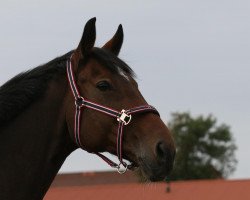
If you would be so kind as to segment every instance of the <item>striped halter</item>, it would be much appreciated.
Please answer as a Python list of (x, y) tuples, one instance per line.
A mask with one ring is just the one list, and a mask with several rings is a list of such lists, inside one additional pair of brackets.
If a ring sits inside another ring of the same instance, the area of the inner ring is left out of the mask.
[(71, 61), (71, 57), (67, 62), (67, 75), (70, 87), (74, 97), (76, 109), (75, 110), (74, 135), (76, 144), (81, 148), (84, 149), (81, 140), (80, 136), (81, 122), (80, 124), (82, 108), (86, 107), (87, 108), (95, 110), (108, 115), (116, 119), (118, 123), (117, 140), (117, 156), (120, 163), (118, 164), (112, 161), (108, 158), (99, 152), (95, 153), (97, 155), (110, 165), (111, 167), (116, 168), (119, 173), (125, 173), (127, 169), (131, 169), (133, 168), (132, 164), (128, 164), (123, 161), (122, 152), (122, 146), (123, 130), (124, 126), (128, 125), (131, 121), (133, 115), (138, 113), (142, 113), (151, 112), (159, 115), (158, 111), (152, 106), (148, 105), (144, 105), (136, 107), (126, 110), (122, 109), (120, 112), (111, 108), (92, 102), (88, 100), (81, 96), (78, 90), (73, 73), (72, 68)]

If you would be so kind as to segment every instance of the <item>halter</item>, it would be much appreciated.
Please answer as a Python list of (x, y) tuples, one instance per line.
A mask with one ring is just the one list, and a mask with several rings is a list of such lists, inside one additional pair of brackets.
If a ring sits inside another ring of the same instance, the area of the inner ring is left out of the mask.
[(95, 110), (108, 115), (116, 119), (118, 123), (117, 138), (117, 156), (120, 163), (118, 164), (112, 161), (108, 158), (99, 152), (95, 153), (97, 155), (110, 165), (111, 167), (116, 168), (119, 173), (125, 173), (127, 169), (131, 169), (133, 168), (132, 164), (128, 164), (123, 161), (122, 152), (122, 144), (123, 132), (123, 128), (131, 122), (132, 116), (134, 114), (149, 112), (155, 113), (155, 114), (159, 115), (158, 111), (152, 106), (148, 105), (144, 105), (132, 108), (127, 110), (123, 109), (120, 112), (111, 108), (95, 103), (86, 99), (81, 96), (78, 90), (72, 70), (71, 58), (67, 60), (67, 75), (71, 90), (74, 96), (76, 109), (75, 110), (74, 133), (75, 141), (78, 146), (83, 149), (83, 146), (81, 142), (80, 135), (81, 124), (80, 124), (82, 109), (84, 107)]

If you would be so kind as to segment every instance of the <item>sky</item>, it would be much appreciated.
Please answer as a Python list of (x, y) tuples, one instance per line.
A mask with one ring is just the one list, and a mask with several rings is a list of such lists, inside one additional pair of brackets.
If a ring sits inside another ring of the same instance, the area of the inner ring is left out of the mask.
[[(137, 74), (140, 90), (149, 103), (155, 106), (160, 112), (163, 120), (167, 122), (173, 112), (182, 112), (189, 111), (193, 116), (213, 114), (218, 120), (218, 124), (224, 123), (230, 125), (238, 149), (236, 155), (238, 162), (237, 169), (230, 179), (250, 178), (250, 155), (249, 151), (250, 135), (250, 17), (250, 0), (212, 0), (208, 1), (192, 0), (180, 0), (176, 1), (164, 0), (151, 1), (147, 0), (140, 1), (130, 0), (122, 1), (110, 0), (96, 1), (73, 0), (69, 1), (63, 0), (45, 0), (41, 1), (31, 0), (2, 0), (0, 4), (0, 85), (17, 74), (44, 63), (77, 47), (86, 21), (93, 17), (97, 17), (97, 39), (96, 46), (101, 46), (113, 36), (119, 24), (123, 25), (125, 37), (120, 57), (130, 65)], [(85, 152), (81, 150), (77, 150), (69, 156), (59, 172), (72, 172), (102, 170), (110, 170), (109, 166), (96, 156)]]

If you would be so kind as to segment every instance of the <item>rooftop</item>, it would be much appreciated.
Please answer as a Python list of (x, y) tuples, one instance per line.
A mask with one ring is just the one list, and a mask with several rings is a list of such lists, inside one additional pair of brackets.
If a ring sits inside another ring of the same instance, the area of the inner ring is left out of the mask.
[[(167, 188), (168, 187), (167, 183), (145, 183), (147, 184), (137, 183), (131, 172), (129, 175), (121, 175), (111, 172), (103, 172), (101, 173), (91, 173), (59, 175), (46, 195), (44, 200), (81, 200), (85, 199), (90, 200), (94, 200), (98, 199), (107, 200), (117, 199), (121, 200), (126, 199), (134, 200), (132, 199), (141, 200), (139, 199), (148, 200), (152, 199), (159, 200), (163, 199), (174, 200), (212, 200), (216, 199), (221, 200), (225, 199), (226, 200), (250, 200), (250, 180), (210, 180), (188, 181), (181, 181), (171, 182), (169, 191)], [(99, 182), (95, 182), (99, 178)], [(88, 180), (86, 182), (82, 179)]]

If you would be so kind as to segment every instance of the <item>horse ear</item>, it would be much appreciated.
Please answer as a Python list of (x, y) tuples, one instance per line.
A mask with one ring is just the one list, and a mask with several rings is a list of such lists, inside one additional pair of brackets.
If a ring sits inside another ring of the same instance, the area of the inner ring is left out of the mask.
[(95, 25), (96, 19), (95, 17), (91, 19), (86, 23), (86, 24), (84, 28), (83, 34), (80, 42), (78, 46), (77, 50), (80, 51), (80, 55), (83, 56), (93, 48), (95, 42), (96, 36), (96, 30)]
[(122, 25), (120, 24), (115, 34), (112, 39), (107, 42), (102, 48), (109, 50), (111, 52), (117, 56), (118, 56), (119, 53), (123, 42), (123, 37), (124, 37)]

